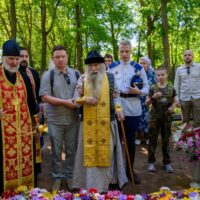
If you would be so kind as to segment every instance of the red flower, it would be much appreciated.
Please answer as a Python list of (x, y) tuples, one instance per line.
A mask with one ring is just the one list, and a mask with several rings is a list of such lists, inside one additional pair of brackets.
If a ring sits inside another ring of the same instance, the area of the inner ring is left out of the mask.
[(125, 200), (134, 200), (134, 195), (127, 195), (127, 199)]
[(90, 193), (98, 193), (98, 192), (96, 188), (91, 188), (87, 191)]

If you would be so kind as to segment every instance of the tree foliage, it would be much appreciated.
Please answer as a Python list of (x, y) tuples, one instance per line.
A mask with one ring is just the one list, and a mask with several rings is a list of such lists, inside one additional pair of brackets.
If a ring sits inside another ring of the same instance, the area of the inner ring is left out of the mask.
[(109, 53), (113, 54), (115, 60), (118, 60), (118, 43), (120, 39), (128, 39), (132, 41), (133, 45), (133, 59), (137, 60), (142, 56), (148, 55), (151, 59), (155, 67), (162, 64), (166, 65), (172, 73), (172, 78), (176, 67), (182, 63), (182, 55), (184, 50), (189, 49), (194, 50), (196, 62), (200, 60), (199, 34), (200, 18), (200, 4), (199, 0), (176, 0), (172, 1), (166, 0), (137, 0), (133, 1), (129, 0), (53, 0), (0, 0), (0, 42), (2, 45), (4, 41), (10, 38), (14, 38), (23, 46), (29, 49), (31, 65), (35, 67), (42, 72), (48, 68), (48, 63), (51, 56), (52, 47), (57, 44), (61, 44), (67, 47), (69, 58), (69, 64), (83, 71), (83, 63), (84, 58), (89, 51), (94, 48), (100, 51), (102, 54)]

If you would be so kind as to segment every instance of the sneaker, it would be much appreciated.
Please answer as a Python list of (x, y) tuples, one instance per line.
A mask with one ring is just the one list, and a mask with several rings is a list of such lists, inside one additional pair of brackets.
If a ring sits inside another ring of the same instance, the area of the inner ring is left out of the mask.
[(141, 144), (141, 140), (137, 139), (135, 140), (135, 144), (140, 145)]
[(59, 191), (60, 189), (61, 183), (61, 179), (56, 179), (53, 184), (52, 187), (52, 191)]
[(166, 172), (171, 173), (175, 172), (174, 171), (174, 170), (171, 165), (172, 164), (167, 164), (163, 167), (165, 167)]
[(153, 163), (149, 163), (148, 166), (148, 171), (151, 172), (156, 172), (155, 164)]

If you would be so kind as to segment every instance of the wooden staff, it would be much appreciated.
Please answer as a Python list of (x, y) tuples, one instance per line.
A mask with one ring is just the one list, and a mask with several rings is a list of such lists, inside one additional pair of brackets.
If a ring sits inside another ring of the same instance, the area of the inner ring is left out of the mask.
[(131, 165), (129, 153), (127, 143), (125, 131), (124, 126), (122, 121), (120, 122), (121, 124), (122, 133), (123, 137), (125, 146), (125, 150), (128, 163), (128, 165), (130, 173), (132, 185), (134, 193), (135, 193), (135, 186), (134, 182), (133, 169)]

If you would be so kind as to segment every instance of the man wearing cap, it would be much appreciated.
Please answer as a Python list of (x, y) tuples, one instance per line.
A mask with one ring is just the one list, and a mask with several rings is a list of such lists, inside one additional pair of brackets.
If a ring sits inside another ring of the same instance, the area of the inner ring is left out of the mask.
[[(119, 120), (123, 120), (124, 118), (118, 91), (115, 82), (114, 75), (105, 71), (104, 58), (96, 51), (94, 50), (89, 52), (85, 60), (86, 68), (85, 74), (79, 78), (76, 90), (75, 101), (78, 105), (83, 105), (83, 113), (82, 117), (83, 119), (79, 133), (78, 145), (77, 149), (73, 182), (74, 188), (85, 188), (83, 189), (96, 188), (101, 193), (107, 191), (110, 183), (118, 183), (121, 188), (127, 181), (128, 181), (123, 163), (123, 159), (115, 114), (117, 114)], [(117, 170), (113, 168), (113, 162), (116, 158), (117, 162)]]
[(37, 179), (34, 175), (34, 165), (33, 138), (32, 123), (31, 116), (37, 113), (36, 105), (34, 100), (30, 81), (26, 76), (22, 76), (18, 71), (19, 66), (20, 50), (19, 46), (17, 42), (13, 40), (7, 40), (3, 45), (3, 63), (0, 69), (0, 117), (1, 121), (0, 138), (0, 193), (7, 190), (13, 189), (21, 185), (26, 185), (34, 188), (34, 178)]
[[(65, 47), (60, 45), (55, 45), (52, 51), (52, 60), (55, 66), (53, 69), (49, 69), (43, 76), (41, 81), (41, 85), (39, 94), (42, 98), (43, 101), (47, 103), (46, 111), (47, 113), (47, 120), (48, 130), (51, 142), (52, 158), (52, 175), (54, 179), (54, 183), (51, 190), (59, 190), (60, 188), (61, 182), (68, 184), (68, 189), (72, 189), (71, 185), (72, 181), (74, 166), (75, 154), (77, 143), (77, 137), (79, 126), (79, 121), (78, 110), (71, 100), (73, 96), (77, 82), (76, 71), (68, 66), (68, 58), (67, 51)], [(64, 147), (66, 156), (65, 159), (65, 165), (63, 169), (62, 155), (63, 145)]]
[[(139, 96), (147, 95), (149, 91), (149, 87), (146, 74), (142, 66), (135, 62), (131, 60), (131, 45), (130, 41), (121, 40), (119, 44), (119, 49), (120, 61), (113, 62), (109, 67), (109, 71), (114, 74), (118, 88), (119, 88), (124, 115), (125, 115), (124, 126), (129, 153), (131, 164), (133, 166), (135, 155), (135, 135), (137, 128), (138, 130), (139, 118), (142, 113), (142, 109), (140, 100)], [(139, 178), (134, 174), (134, 180), (136, 184), (139, 184), (140, 182)], [(121, 124), (119, 124), (119, 129), (120, 135), (122, 135)], [(129, 169), (127, 167), (127, 174), (129, 178), (130, 176)]]

